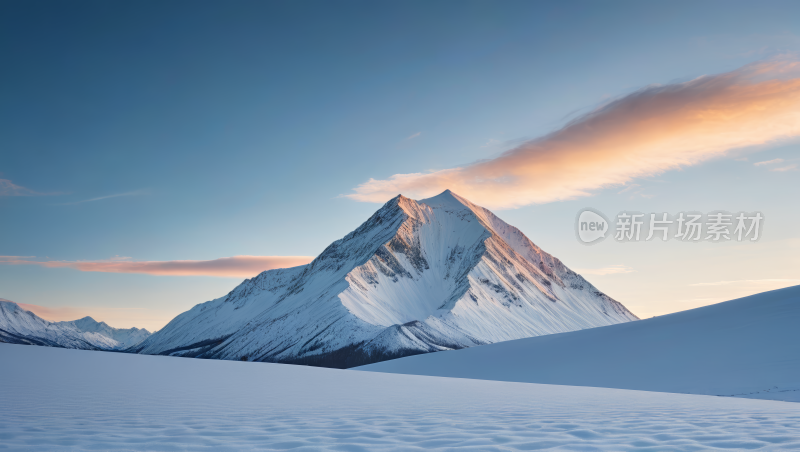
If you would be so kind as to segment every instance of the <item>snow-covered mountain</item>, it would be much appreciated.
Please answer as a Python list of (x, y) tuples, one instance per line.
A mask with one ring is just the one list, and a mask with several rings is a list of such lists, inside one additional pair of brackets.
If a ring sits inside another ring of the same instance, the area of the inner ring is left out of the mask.
[(118, 329), (110, 327), (103, 322), (97, 322), (90, 317), (68, 322), (52, 322), (45, 320), (22, 308), (17, 304), (8, 300), (0, 299), (0, 342), (17, 344), (38, 345), (68, 348), (94, 350), (117, 350), (133, 346), (151, 334), (147, 330), (135, 328), (125, 329)]
[(526, 236), (488, 211), (447, 190), (434, 198), (416, 201), (400, 196), (389, 201), (359, 228), (334, 243), (308, 265), (267, 271), (242, 283), (225, 297), (200, 304), (172, 320), (168, 325), (130, 350), (138, 353), (225, 359), (293, 363), (345, 368), (408, 355), (461, 348), (533, 336), (576, 330), (636, 320), (636, 316), (531, 242)]
[(636, 322), (540, 337), (529, 338), (425, 356), (415, 356), (364, 366), (358, 370), (435, 376), (626, 389), (767, 399), (800, 402), (800, 285)]
[(111, 327), (104, 322), (99, 322), (88, 316), (77, 320), (66, 322), (58, 322), (60, 323), (71, 324), (82, 332), (89, 333), (97, 333), (114, 340), (119, 344), (113, 348), (118, 349), (127, 348), (137, 344), (147, 338), (151, 333), (147, 330), (134, 327), (126, 329)]

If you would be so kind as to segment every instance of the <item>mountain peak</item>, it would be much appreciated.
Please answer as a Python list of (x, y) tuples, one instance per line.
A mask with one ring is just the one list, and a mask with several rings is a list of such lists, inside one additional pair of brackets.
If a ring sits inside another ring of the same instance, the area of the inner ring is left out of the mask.
[(111, 327), (103, 321), (97, 321), (90, 316), (86, 316), (80, 319), (72, 321), (70, 321), (80, 329), (85, 331), (88, 329), (96, 330), (102, 328), (113, 330), (116, 328)]
[(533, 244), (522, 232), (448, 189), (436, 196), (418, 201), (399, 195), (388, 201), (358, 228), (327, 247), (309, 266), (267, 271), (237, 287), (226, 296), (198, 305), (182, 314), (130, 351), (148, 354), (288, 363), (334, 367), (348, 367), (414, 354), (453, 349), (520, 338), (562, 332), (635, 320), (636, 316)]
[(465, 198), (456, 194), (449, 189), (447, 189), (438, 195), (417, 201), (418, 202), (433, 207), (441, 207), (462, 209), (466, 207), (467, 208), (474, 211), (480, 208)]

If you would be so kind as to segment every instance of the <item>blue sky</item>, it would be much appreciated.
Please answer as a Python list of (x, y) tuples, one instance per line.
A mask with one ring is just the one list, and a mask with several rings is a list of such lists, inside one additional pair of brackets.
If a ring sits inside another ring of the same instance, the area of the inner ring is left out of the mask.
[[(525, 141), (550, 133), (600, 105), (651, 85), (685, 82), (702, 75), (725, 73), (755, 62), (800, 53), (800, 5), (796, 2), (616, 2), (215, 2), (19, 2), (0, 4), (0, 44), (4, 82), (0, 86), (0, 178), (22, 187), (13, 193), (33, 196), (0, 196), (0, 255), (59, 261), (103, 261), (118, 255), (138, 261), (209, 260), (232, 256), (313, 256), (364, 221), (380, 205), (341, 197), (369, 179), (451, 168), (495, 157)], [(620, 194), (620, 187), (592, 190), (592, 196), (496, 211), (569, 266), (588, 270), (623, 264), (631, 273), (587, 276), (595, 285), (643, 316), (663, 314), (766, 289), (797, 279), (800, 214), (793, 211), (800, 188), (796, 171), (777, 172), (752, 163), (781, 158), (787, 166), (798, 160), (800, 145), (790, 140), (733, 152), (675, 171), (635, 179), (640, 188)], [(190, 306), (222, 295), (239, 283), (237, 278), (84, 272), (69, 268), (0, 264), (0, 298), (53, 308), (72, 308), (108, 320), (112, 325), (157, 328)], [(617, 211), (760, 210), (768, 218), (764, 238), (756, 244), (603, 244), (592, 248), (577, 244), (571, 226), (578, 209), (587, 205), (613, 215)], [(697, 286), (691, 284), (765, 280), (785, 281)]]

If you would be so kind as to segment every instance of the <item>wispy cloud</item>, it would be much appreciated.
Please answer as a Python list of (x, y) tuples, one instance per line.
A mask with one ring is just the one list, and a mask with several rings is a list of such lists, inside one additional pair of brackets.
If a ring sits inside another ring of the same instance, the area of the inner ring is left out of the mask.
[(434, 195), (448, 188), (477, 203), (492, 208), (509, 208), (587, 196), (597, 189), (628, 183), (637, 178), (649, 177), (666, 171), (698, 164), (713, 158), (726, 155), (731, 150), (767, 144), (800, 136), (800, 66), (797, 60), (783, 59), (752, 64), (728, 73), (702, 77), (683, 83), (651, 86), (609, 103), (570, 122), (561, 129), (543, 137), (529, 141), (492, 159), (476, 162), (467, 166), (424, 173), (396, 174), (385, 180), (371, 179), (355, 188), (347, 197), (363, 202), (383, 202), (400, 193), (418, 199)]
[(309, 263), (314, 258), (306, 256), (238, 256), (208, 260), (144, 261), (133, 261), (123, 257), (117, 257), (101, 261), (68, 261), (34, 260), (12, 256), (0, 256), (0, 264), (13, 265), (36, 265), (49, 268), (70, 268), (86, 272), (129, 273), (135, 273), (168, 276), (207, 276), (237, 278), (250, 278), (265, 270), (292, 267)]
[(598, 275), (600, 276), (614, 274), (622, 274), (634, 272), (634, 269), (628, 266), (624, 265), (612, 265), (607, 267), (591, 269), (575, 269), (573, 270), (579, 274), (586, 275)]
[(634, 199), (638, 197), (647, 198), (652, 198), (656, 195), (646, 193), (644, 188), (639, 184), (631, 184), (617, 193), (619, 195), (624, 194), (630, 198), (628, 199)]
[(421, 136), (421, 132), (417, 132), (404, 139), (406, 140), (410, 140), (418, 137)]
[(784, 166), (776, 167), (774, 166), (785, 162), (780, 158), (771, 160), (758, 162), (754, 163), (754, 166), (773, 166), (769, 171), (778, 172), (783, 172), (795, 170), (798, 168), (797, 164), (789, 164)]
[(772, 285), (776, 283), (781, 284), (800, 284), (800, 279), (759, 279), (755, 280), (738, 280), (722, 281), (703, 283), (697, 283), (689, 285), (691, 286), (715, 286), (738, 285), (746, 284), (747, 285), (759, 285), (763, 284)]
[(781, 163), (785, 160), (779, 158), (771, 160), (758, 162), (754, 163), (754, 166), (760, 166), (771, 165)]
[(45, 193), (39, 192), (14, 184), (11, 180), (5, 179), (0, 179), (0, 196), (45, 196), (54, 195), (58, 193)]
[(697, 298), (681, 300), (677, 300), (678, 303), (689, 303), (706, 305), (708, 304), (720, 302), (725, 300), (724, 298), (714, 297), (709, 298)]
[(102, 196), (73, 202), (63, 203), (58, 205), (73, 205), (97, 201), (114, 198), (121, 197), (135, 196), (144, 195), (148, 193), (146, 190), (137, 190), (133, 191), (121, 193)]
[(109, 258), (110, 261), (128, 261), (132, 259), (131, 257), (125, 256), (117, 256), (119, 255)]
[(617, 194), (622, 194), (638, 188), (642, 186), (639, 184), (630, 184), (630, 185), (618, 192)]
[(778, 172), (782, 172), (796, 170), (797, 168), (797, 164), (791, 164), (783, 167), (779, 167), (771, 169), (770, 171)]

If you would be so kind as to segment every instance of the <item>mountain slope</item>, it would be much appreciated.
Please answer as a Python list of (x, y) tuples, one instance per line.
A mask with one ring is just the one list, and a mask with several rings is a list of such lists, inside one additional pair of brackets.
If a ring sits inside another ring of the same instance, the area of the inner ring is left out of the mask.
[(68, 322), (52, 322), (45, 320), (22, 308), (12, 301), (0, 299), (0, 342), (16, 344), (37, 345), (90, 350), (114, 350), (134, 345), (151, 334), (147, 330), (135, 328), (127, 329), (115, 329), (102, 322), (96, 322), (90, 317)]
[(332, 244), (309, 265), (266, 272), (244, 282), (225, 297), (195, 306), (131, 350), (142, 353), (211, 358), (308, 364), (329, 367), (348, 367), (408, 355), (461, 348), (508, 340), (630, 321), (637, 317), (536, 246), (519, 231), (489, 212), (448, 191), (431, 199), (416, 201), (400, 196), (392, 199), (356, 230)]
[(424, 375), (566, 385), (593, 386), (612, 388), (770, 399), (800, 402), (800, 285), (699, 308), (636, 322), (540, 337), (535, 337), (455, 351), (410, 357), (364, 366), (359, 370)]

